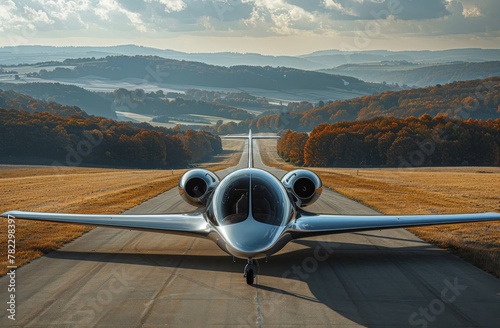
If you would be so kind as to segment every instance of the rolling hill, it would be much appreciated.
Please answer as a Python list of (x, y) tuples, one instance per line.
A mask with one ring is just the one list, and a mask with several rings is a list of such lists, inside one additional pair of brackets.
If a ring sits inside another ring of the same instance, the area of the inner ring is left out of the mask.
[(367, 81), (379, 83), (385, 82), (390, 83), (397, 83), (401, 85), (417, 86), (421, 87), (467, 80), (485, 78), (493, 76), (500, 76), (500, 61), (493, 61), (476, 63), (464, 62), (434, 65), (424, 64), (416, 64), (405, 61), (401, 61), (391, 62), (387, 61), (385, 62), (362, 64), (347, 64), (331, 69), (321, 71), (326, 73), (346, 75), (352, 76)]
[(320, 124), (347, 121), (361, 121), (378, 117), (394, 117), (398, 118), (417, 117), (427, 114), (433, 117), (441, 115), (459, 119), (476, 119), (487, 120), (500, 118), (500, 76), (483, 79), (464, 81), (430, 87), (399, 91), (389, 91), (374, 95), (361, 97), (348, 100), (339, 100), (301, 112), (284, 112), (279, 114), (260, 117), (250, 121), (245, 121), (238, 124), (228, 124), (219, 126), (210, 130), (215, 133), (228, 133), (245, 132), (250, 126), (257, 131), (279, 131), (283, 129), (291, 129), (297, 131), (309, 131)]
[(45, 112), (54, 115), (65, 117), (73, 115), (77, 115), (83, 117), (88, 117), (87, 113), (76, 106), (67, 106), (51, 101), (50, 102), (44, 101), (22, 94), (12, 91), (8, 91), (0, 90), (0, 108), (20, 110), (30, 113), (38, 113)]
[(254, 88), (270, 90), (342, 90), (364, 94), (373, 94), (391, 89), (390, 87), (382, 84), (368, 83), (352, 77), (333, 75), (319, 72), (307, 71), (284, 67), (234, 66), (229, 67), (210, 65), (198, 62), (181, 61), (152, 56), (115, 56), (99, 59), (92, 59), (66, 60), (60, 64), (74, 67), (72, 68), (60, 67), (50, 71), (44, 70), (31, 76), (50, 80), (65, 79), (76, 79), (88, 76), (95, 76), (113, 80), (132, 79), (138, 79), (155, 83), (159, 85), (188, 85), (215, 88)]
[(82, 88), (76, 86), (57, 83), (21, 83), (17, 84), (9, 83), (0, 83), (0, 89), (6, 90), (10, 90), (36, 98), (45, 101), (50, 101), (69, 106), (77, 106), (89, 114), (94, 115), (101, 116), (109, 118), (116, 119), (116, 115), (112, 107), (112, 102), (97, 93), (88, 91)]

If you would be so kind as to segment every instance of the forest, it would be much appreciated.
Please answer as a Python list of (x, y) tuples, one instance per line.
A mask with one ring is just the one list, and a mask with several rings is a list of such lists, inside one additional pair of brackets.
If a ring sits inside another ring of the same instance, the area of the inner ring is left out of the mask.
[(254, 131), (269, 132), (277, 132), (284, 129), (289, 129), (302, 132), (309, 131), (318, 125), (324, 123), (332, 123), (355, 120), (359, 121), (381, 116), (387, 117), (392, 116), (402, 118), (413, 116), (417, 118), (427, 113), (431, 116), (444, 115), (451, 118), (464, 119), (480, 119), (484, 120), (500, 118), (500, 76), (485, 79), (464, 81), (430, 87), (399, 91), (388, 91), (380, 94), (356, 98), (348, 100), (338, 100), (306, 110), (290, 111), (258, 117), (252, 120), (244, 121), (238, 124), (232, 123), (217, 126), (207, 130), (213, 133), (244, 133), (250, 126)]
[[(59, 116), (53, 111), (49, 110), (43, 111), (39, 110), (33, 111), (0, 108), (0, 152), (4, 159), (15, 157), (36, 157), (57, 165), (77, 166), (82, 165), (97, 165), (119, 167), (158, 168), (168, 168), (185, 167), (191, 162), (206, 160), (222, 151), (222, 146), (220, 138), (202, 131), (198, 132), (191, 130), (184, 132), (179, 130), (153, 127), (148, 124), (137, 124), (126, 122), (118, 122), (101, 117), (89, 116), (82, 112), (77, 112), (64, 116)], [(45, 103), (46, 106), (61, 106), (54, 103)], [(45, 104), (39, 101), (39, 105)]]
[(321, 167), (409, 167), (432, 166), (500, 166), (500, 119), (486, 121), (469, 119), (465, 120), (453, 119), (440, 115), (435, 117), (425, 114), (418, 118), (412, 117), (403, 119), (392, 117), (380, 117), (362, 121), (353, 121), (328, 124), (321, 124), (312, 130), (310, 134), (287, 130), (278, 143), (277, 152), (285, 160), (297, 165)]

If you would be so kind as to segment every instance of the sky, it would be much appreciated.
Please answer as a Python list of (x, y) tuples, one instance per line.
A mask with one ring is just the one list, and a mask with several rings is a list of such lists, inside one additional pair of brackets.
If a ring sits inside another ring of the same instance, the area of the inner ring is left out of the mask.
[(258, 53), (274, 55), (299, 55), (319, 50), (334, 49), (349, 51), (378, 50), (435, 50), (457, 48), (500, 48), (500, 0), (257, 0), (1, 0), (0, 5), (0, 46), (30, 45), (79, 46), (105, 46), (131, 44), (189, 52), (225, 52)]

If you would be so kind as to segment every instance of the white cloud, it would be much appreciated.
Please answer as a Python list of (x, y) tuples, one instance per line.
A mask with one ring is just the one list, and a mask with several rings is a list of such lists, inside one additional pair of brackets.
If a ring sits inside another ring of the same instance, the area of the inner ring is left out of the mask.
[(356, 14), (352, 9), (345, 8), (342, 4), (339, 3), (334, 0), (324, 0), (324, 4), (325, 8), (337, 11), (342, 14), (353, 16), (357, 15)]
[(0, 31), (5, 35), (24, 34), (28, 30), (37, 32), (30, 34), (34, 44), (37, 38), (82, 37), (99, 40), (116, 40), (117, 35), (139, 44), (144, 38), (183, 37), (187, 35), (198, 37), (271, 37), (276, 36), (285, 37), (330, 37), (340, 35), (347, 38), (372, 31), (371, 39), (406, 37), (431, 37), (435, 35), (459, 35), (480, 38), (498, 37), (500, 33), (500, 7), (497, 0), (269, 0), (0, 0)]
[(27, 19), (31, 24), (35, 24), (40, 23), (49, 25), (55, 23), (55, 21), (49, 18), (46, 12), (42, 10), (37, 10), (27, 6), (24, 7), (25, 16)]
[(120, 8), (115, 0), (101, 0), (103, 1), (99, 1), (94, 11), (97, 16), (103, 20), (108, 21), (110, 20), (110, 13), (115, 12), (113, 11), (118, 11)]
[(475, 6), (467, 8), (464, 7), (462, 14), (465, 17), (477, 17), (482, 16), (482, 14), (479, 8)]
[(137, 31), (142, 32), (147, 32), (147, 28), (141, 18), (140, 14), (128, 10), (124, 8), (115, 0), (100, 0), (95, 9), (95, 14), (102, 20), (106, 21), (115, 23), (124, 16), (128, 19), (128, 24), (134, 27)]
[(43, 10), (51, 17), (57, 19), (63, 20), (65, 21), (73, 18), (73, 15), (78, 17), (81, 12), (87, 11), (91, 8), (90, 4), (90, 0), (75, 0), (71, 1), (61, 0), (35, 0), (34, 3), (38, 3)]
[(19, 25), (25, 22), (25, 19), (22, 19), (22, 17), (16, 16), (14, 12), (18, 10), (17, 6), (12, 0), (7, 0), (0, 4), (0, 31), (3, 32), (13, 27), (15, 28), (19, 28)]
[(261, 33), (270, 33), (278, 35), (290, 35), (298, 33), (305, 30), (316, 30), (320, 25), (320, 21), (315, 13), (309, 12), (300, 7), (282, 0), (273, 1), (255, 0), (253, 10), (249, 18), (244, 20), (246, 24), (261, 31)]
[(185, 9), (186, 9), (187, 6), (185, 2), (181, 0), (145, 0), (145, 3), (152, 3), (156, 2), (161, 4), (164, 5), (165, 11), (168, 13), (175, 12), (179, 12)]

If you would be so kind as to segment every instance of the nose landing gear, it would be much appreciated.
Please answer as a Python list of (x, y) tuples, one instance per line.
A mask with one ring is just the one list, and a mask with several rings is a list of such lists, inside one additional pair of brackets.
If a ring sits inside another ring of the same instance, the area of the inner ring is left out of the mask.
[(249, 257), (247, 265), (245, 267), (244, 272), (244, 276), (248, 285), (252, 285), (254, 282), (254, 278), (256, 277), (258, 270), (258, 263), (255, 259), (255, 263), (254, 261), (251, 257), (250, 259)]

